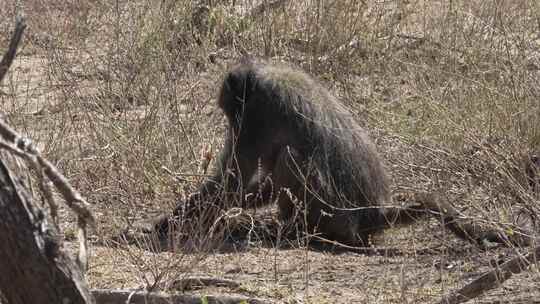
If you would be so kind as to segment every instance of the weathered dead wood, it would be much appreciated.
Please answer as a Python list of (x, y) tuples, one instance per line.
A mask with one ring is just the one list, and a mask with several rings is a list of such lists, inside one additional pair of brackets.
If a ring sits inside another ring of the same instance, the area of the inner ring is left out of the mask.
[(139, 304), (200, 304), (204, 303), (213, 304), (235, 304), (239, 303), (260, 304), (273, 303), (270, 301), (260, 299), (237, 296), (209, 296), (177, 295), (172, 295), (164, 293), (124, 290), (115, 290), (93, 289), (92, 293), (96, 300), (96, 304), (118, 304), (122, 303)]
[(171, 283), (169, 288), (173, 290), (184, 291), (193, 290), (211, 286), (222, 287), (234, 288), (238, 288), (241, 284), (236, 281), (227, 279), (213, 278), (197, 278), (191, 277), (193, 278), (184, 278), (175, 280)]
[(513, 274), (517, 274), (528, 268), (533, 263), (537, 263), (540, 255), (540, 245), (535, 248), (525, 256), (518, 256), (504, 263), (498, 267), (484, 274), (475, 280), (458, 290), (443, 298), (439, 303), (442, 304), (456, 304), (465, 302), (478, 296), (489, 290), (501, 285), (505, 281), (510, 278)]
[(66, 299), (71, 303), (95, 303), (90, 295), (78, 264), (63, 252), (58, 231), (41, 209), (32, 199), (18, 180), (13, 178), (7, 167), (0, 159), (0, 221), (0, 282), (0, 290), (10, 304), (37, 303), (67, 303)]

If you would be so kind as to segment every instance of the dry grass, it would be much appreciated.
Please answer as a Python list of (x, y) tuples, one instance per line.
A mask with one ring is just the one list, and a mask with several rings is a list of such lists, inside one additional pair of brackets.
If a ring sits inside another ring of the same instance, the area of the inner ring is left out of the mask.
[[(220, 148), (225, 122), (214, 103), (220, 78), (228, 65), (245, 52), (291, 62), (324, 81), (347, 105), (372, 134), (393, 176), (395, 189), (427, 190), (441, 193), (471, 217), (488, 224), (507, 228), (514, 210), (522, 208), (540, 215), (540, 194), (532, 192), (526, 182), (524, 157), (540, 151), (540, 4), (533, 0), (515, 1), (315, 1), (311, 0), (291, 1), (260, 14), (249, 15), (258, 1), (210, 1), (204, 10), (195, 1), (175, 0), (96, 1), (25, 0), (25, 11), (29, 25), (17, 62), (0, 88), (1, 109), (11, 125), (35, 140), (45, 155), (61, 169), (92, 204), (100, 225), (96, 235), (109, 237), (133, 220), (148, 217), (156, 212), (170, 210), (177, 200), (193, 190), (206, 173), (202, 165), (207, 154), (214, 156)], [(284, 251), (252, 244), (245, 251), (232, 254), (182, 253), (151, 254), (125, 245), (118, 248), (96, 247), (88, 280), (95, 287), (163, 286), (171, 278), (188, 275), (226, 276), (239, 280), (244, 286), (235, 292), (295, 303), (361, 302), (366, 303), (405, 303), (430, 302), (490, 267), (490, 259), (512, 254), (520, 249), (482, 253), (446, 234), (433, 222), (387, 233), (385, 244), (406, 248), (441, 247), (441, 254), (391, 259), (353, 255), (333, 255), (303, 250)], [(499, 300), (512, 302), (538, 294), (539, 268), (534, 268), (489, 294)], [(13, 22), (15, 0), (0, 5), (0, 46), (6, 46)], [(72, 235), (74, 220), (63, 214), (67, 237)]]

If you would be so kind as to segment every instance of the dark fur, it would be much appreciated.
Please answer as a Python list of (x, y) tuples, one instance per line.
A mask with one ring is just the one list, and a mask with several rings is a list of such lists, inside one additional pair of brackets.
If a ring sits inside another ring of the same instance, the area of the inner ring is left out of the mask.
[[(374, 145), (366, 133), (333, 95), (305, 73), (288, 67), (268, 64), (250, 59), (244, 59), (229, 71), (223, 82), (218, 102), (228, 120), (229, 128), (225, 143), (215, 175), (204, 183), (196, 194), (191, 196), (186, 204), (180, 203), (173, 214), (177, 216), (198, 208), (208, 211), (208, 207), (227, 208), (231, 203), (245, 207), (277, 201), (281, 220), (286, 221), (292, 220), (300, 205), (300, 217), (306, 221), (308, 232), (319, 233), (320, 237), (352, 245), (366, 245), (369, 235), (388, 226), (388, 218), (395, 220), (399, 218), (392, 209), (380, 208), (390, 202), (388, 178)], [(161, 232), (167, 228), (163, 222)]]

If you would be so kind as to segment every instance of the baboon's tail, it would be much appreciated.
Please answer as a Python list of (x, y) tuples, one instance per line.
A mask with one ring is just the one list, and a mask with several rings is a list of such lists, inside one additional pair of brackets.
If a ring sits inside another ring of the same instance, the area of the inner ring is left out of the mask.
[(428, 193), (416, 193), (409, 195), (400, 195), (395, 199), (408, 202), (402, 207), (394, 207), (386, 209), (384, 213), (386, 220), (388, 226), (411, 224), (429, 215), (439, 220), (444, 227), (463, 240), (473, 243), (483, 248), (490, 246), (490, 243), (496, 243), (506, 245), (512, 245), (527, 246), (532, 243), (532, 234), (524, 229), (515, 228), (516, 232), (512, 235), (507, 235), (503, 231), (496, 229), (487, 229), (472, 221), (466, 219), (450, 204), (443, 199), (434, 194)]

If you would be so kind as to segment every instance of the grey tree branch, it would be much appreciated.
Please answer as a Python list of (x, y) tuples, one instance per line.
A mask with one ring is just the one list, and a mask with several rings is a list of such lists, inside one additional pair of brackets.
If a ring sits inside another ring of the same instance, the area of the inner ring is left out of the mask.
[(474, 298), (493, 288), (499, 286), (513, 275), (521, 272), (529, 267), (533, 263), (537, 263), (540, 255), (540, 245), (524, 256), (518, 256), (504, 263), (498, 267), (484, 274), (475, 280), (458, 290), (443, 298), (438, 304), (456, 304), (465, 302)]

